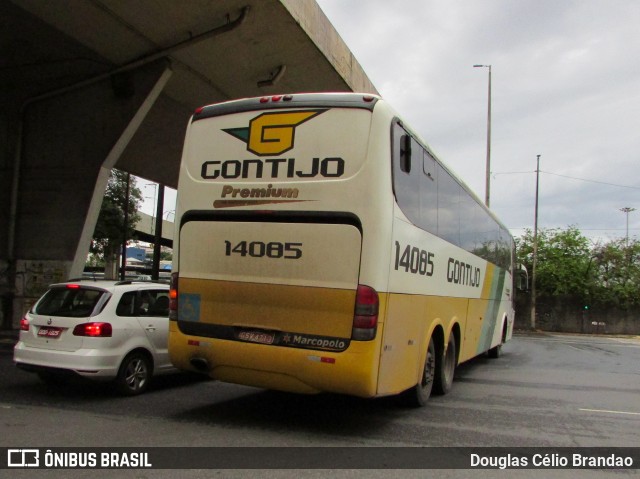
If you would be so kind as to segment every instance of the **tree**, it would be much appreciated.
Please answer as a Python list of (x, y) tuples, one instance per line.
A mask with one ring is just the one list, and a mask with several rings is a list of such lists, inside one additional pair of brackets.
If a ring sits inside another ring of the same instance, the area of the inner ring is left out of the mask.
[[(129, 179), (129, 196), (127, 200), (126, 196), (127, 184), (129, 176), (126, 172), (114, 169), (111, 172), (90, 248), (90, 252), (107, 264), (115, 261), (121, 249), (125, 231), (124, 218), (125, 204), (128, 211), (128, 221), (126, 227), (126, 237), (127, 241), (133, 237), (134, 227), (140, 219), (137, 211), (142, 201), (142, 191), (136, 187), (135, 179)], [(106, 267), (106, 273), (110, 274), (110, 268)]]
[[(604, 308), (614, 306), (626, 309), (640, 305), (640, 242), (633, 240), (627, 245), (625, 239), (614, 240), (604, 244), (592, 244), (574, 225), (564, 229), (542, 229), (538, 231), (536, 287), (538, 297), (561, 297), (574, 300), (585, 305), (599, 306)], [(531, 230), (526, 230), (524, 235), (516, 240), (518, 262), (522, 263), (528, 271), (532, 271), (533, 255), (533, 234)]]
[[(589, 239), (583, 236), (575, 226), (570, 226), (566, 230), (556, 229), (542, 229), (538, 231), (537, 251), (536, 288), (539, 295), (562, 296), (573, 296), (585, 300), (589, 297), (591, 247)], [(516, 240), (518, 261), (524, 265), (528, 271), (532, 271), (533, 261), (533, 234), (531, 230), (526, 230), (524, 235)]]
[(595, 248), (593, 256), (593, 269), (596, 285), (593, 290), (593, 296), (598, 302), (617, 306), (626, 309), (640, 304), (640, 297), (637, 293), (640, 289), (640, 242), (633, 240), (628, 242), (624, 239), (617, 239)]

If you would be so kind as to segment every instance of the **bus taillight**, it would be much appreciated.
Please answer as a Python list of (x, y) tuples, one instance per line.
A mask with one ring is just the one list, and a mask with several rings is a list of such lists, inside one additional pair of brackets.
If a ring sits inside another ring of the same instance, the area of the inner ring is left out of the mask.
[(169, 320), (178, 320), (178, 272), (174, 272), (171, 276), (169, 296), (170, 300), (169, 309)]
[(357, 340), (371, 340), (375, 338), (377, 327), (379, 307), (379, 298), (376, 290), (368, 286), (362, 285), (358, 285), (356, 298), (355, 311), (352, 332), (352, 339)]

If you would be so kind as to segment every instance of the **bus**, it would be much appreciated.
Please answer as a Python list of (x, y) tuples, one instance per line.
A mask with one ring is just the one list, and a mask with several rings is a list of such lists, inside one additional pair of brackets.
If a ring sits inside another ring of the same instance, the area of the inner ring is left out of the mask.
[(514, 318), (514, 242), (507, 229), (380, 96), (354, 93), (316, 93), (269, 96), (231, 101), (198, 108), (189, 122), (182, 156), (177, 196), (170, 316), (169, 348), (172, 364), (183, 370), (200, 372), (220, 381), (299, 393), (327, 392), (367, 397), (398, 395), (414, 406), (423, 406), (431, 394), (445, 394), (451, 389), (456, 365), (485, 353), (495, 358), (512, 334)]

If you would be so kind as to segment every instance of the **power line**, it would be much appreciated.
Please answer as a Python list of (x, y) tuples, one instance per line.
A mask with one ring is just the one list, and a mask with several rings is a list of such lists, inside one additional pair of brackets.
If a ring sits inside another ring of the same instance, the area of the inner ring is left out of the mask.
[(602, 181), (587, 179), (569, 176), (541, 170), (541, 172), (552, 175), (580, 181), (595, 183), (611, 186), (631, 189), (635, 189), (640, 190), (640, 186), (633, 186), (616, 184)]
[(518, 174), (522, 174), (535, 173), (535, 169), (534, 171), (527, 171), (509, 172), (492, 172), (492, 174), (494, 177), (498, 175), (503, 175)]
[[(616, 187), (631, 189), (640, 190), (640, 186), (636, 186), (624, 185), (613, 183), (596, 180), (581, 178), (568, 175), (565, 175), (547, 171), (541, 170), (540, 169), (540, 173), (542, 173), (574, 180), (600, 184)], [(522, 174), (535, 173), (535, 171), (515, 171), (511, 172), (492, 172), (493, 176), (502, 175)]]

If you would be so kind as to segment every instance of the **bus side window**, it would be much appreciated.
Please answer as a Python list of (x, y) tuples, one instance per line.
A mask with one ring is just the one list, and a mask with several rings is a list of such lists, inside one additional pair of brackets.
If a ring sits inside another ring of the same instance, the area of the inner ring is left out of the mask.
[(423, 174), (421, 178), (420, 185), (421, 219), (421, 227), (425, 230), (432, 233), (437, 234), (438, 228), (438, 195), (437, 172), (436, 161), (427, 150), (422, 149), (423, 155)]
[(410, 173), (411, 169), (411, 151), (412, 153), (411, 144), (411, 137), (407, 134), (403, 134), (400, 139), (400, 157), (399, 161), (401, 171), (406, 173)]

